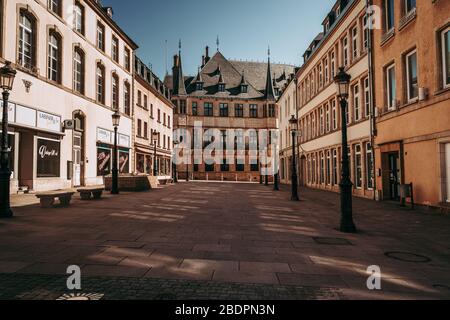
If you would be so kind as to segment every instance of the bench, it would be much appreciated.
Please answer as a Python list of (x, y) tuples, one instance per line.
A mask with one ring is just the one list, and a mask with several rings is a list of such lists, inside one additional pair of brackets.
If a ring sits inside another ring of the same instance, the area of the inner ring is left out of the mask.
[(55, 198), (59, 198), (60, 206), (65, 207), (71, 206), (70, 205), (70, 204), (72, 197), (75, 192), (71, 191), (52, 191), (50, 192), (45, 192), (36, 194), (36, 198), (40, 199), (40, 203), (42, 208), (50, 208), (54, 206)]
[(92, 194), (93, 199), (97, 200), (101, 199), (103, 192), (105, 189), (106, 188), (102, 186), (100, 187), (86, 187), (77, 189), (77, 193), (78, 191), (82, 200), (90, 200)]
[(173, 179), (171, 178), (166, 178), (164, 179), (158, 179), (159, 183), (162, 185), (166, 185), (171, 184), (173, 183)]

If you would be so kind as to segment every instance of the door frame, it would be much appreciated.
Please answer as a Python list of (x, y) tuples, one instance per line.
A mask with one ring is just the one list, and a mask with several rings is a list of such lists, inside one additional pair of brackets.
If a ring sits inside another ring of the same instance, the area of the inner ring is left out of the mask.
[[(80, 186), (84, 186), (86, 185), (85, 181), (86, 163), (86, 129), (85, 131), (86, 125), (86, 116), (84, 112), (80, 110), (77, 110), (73, 112), (73, 119), (76, 123), (77, 118), (80, 122), (80, 128), (75, 128), (73, 132), (74, 133), (76, 132), (81, 134), (81, 155), (80, 176)], [(73, 153), (72, 151), (72, 156), (73, 166), (75, 165), (73, 157)], [(73, 133), (72, 142), (72, 148), (73, 146), (73, 141), (74, 135)]]

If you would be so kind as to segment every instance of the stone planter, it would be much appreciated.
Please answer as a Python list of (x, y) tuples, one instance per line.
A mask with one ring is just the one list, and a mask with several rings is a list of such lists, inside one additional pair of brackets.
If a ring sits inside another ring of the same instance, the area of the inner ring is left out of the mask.
[[(157, 183), (154, 182), (155, 178), (151, 176), (143, 175), (120, 175), (118, 183), (119, 191), (138, 192), (147, 191), (157, 187)], [(112, 177), (111, 175), (105, 176), (104, 180), (105, 184), (105, 190), (110, 191), (112, 186)]]

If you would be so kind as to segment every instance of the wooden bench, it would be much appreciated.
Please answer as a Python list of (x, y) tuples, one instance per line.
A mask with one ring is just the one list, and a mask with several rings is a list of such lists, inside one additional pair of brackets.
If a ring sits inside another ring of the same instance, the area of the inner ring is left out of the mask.
[(71, 206), (70, 205), (70, 204), (72, 197), (75, 192), (71, 191), (52, 191), (50, 192), (44, 192), (36, 194), (36, 198), (40, 199), (40, 203), (42, 208), (50, 208), (54, 206), (55, 198), (59, 198), (60, 206), (65, 207)]
[(90, 200), (92, 194), (93, 199), (97, 200), (101, 199), (103, 192), (105, 189), (105, 187), (104, 186), (100, 186), (98, 187), (86, 187), (77, 189), (77, 193), (78, 191), (82, 200)]

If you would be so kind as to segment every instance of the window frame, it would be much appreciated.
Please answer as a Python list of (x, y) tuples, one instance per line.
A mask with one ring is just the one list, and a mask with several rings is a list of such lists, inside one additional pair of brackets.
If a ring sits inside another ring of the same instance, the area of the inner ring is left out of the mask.
[[(396, 109), (396, 102), (397, 96), (396, 92), (397, 88), (396, 77), (396, 67), (395, 63), (392, 63), (385, 68), (385, 76), (386, 94), (385, 96), (387, 109), (390, 111)], [(390, 74), (390, 70), (393, 70), (393, 80), (394, 88), (391, 88), (390, 78), (391, 72)], [(393, 105), (393, 103), (395, 99), (395, 103)]]
[[(106, 48), (105, 43), (106, 36), (105, 38), (105, 28), (104, 24), (99, 21), (97, 21), (96, 38), (97, 36), (96, 46), (100, 51), (105, 52)], [(100, 30), (101, 32), (101, 37), (100, 34)]]
[[(62, 37), (56, 30), (52, 29), (48, 31), (47, 40), (47, 79), (56, 83), (60, 84), (62, 77), (61, 73), (62, 67)], [(51, 42), (53, 38), (56, 43)]]
[[(418, 58), (417, 49), (415, 49), (406, 54), (405, 56), (405, 60), (406, 80), (406, 94), (407, 100), (408, 102), (412, 102), (417, 100), (419, 95), (418, 72)], [(414, 56), (415, 54), (415, 63), (416, 73), (415, 84), (417, 88), (416, 90), (416, 94), (415, 96), (411, 96), (412, 92), (412, 85), (414, 85), (414, 79), (411, 78), (410, 61), (411, 57)]]
[[(85, 93), (85, 55), (83, 50), (79, 47), (75, 47), (74, 50), (73, 61), (74, 59), (73, 68), (73, 90), (78, 93), (83, 94)], [(77, 76), (79, 72), (80, 80), (78, 85)], [(79, 55), (80, 59), (78, 61), (77, 59), (77, 55)], [(80, 70), (76, 67), (80, 64)]]
[[(96, 68), (96, 100), (98, 103), (105, 104), (105, 86), (106, 82), (105, 75), (105, 67), (102, 63), (98, 62)], [(101, 86), (101, 90), (99, 90), (100, 88)], [(101, 84), (100, 82), (101, 79)]]
[[(443, 88), (446, 89), (450, 88), (450, 52), (448, 52), (448, 59), (447, 57), (446, 48), (450, 46), (450, 26), (449, 26), (442, 30), (440, 35), (442, 51), (441, 53), (442, 55), (442, 67), (441, 65), (442, 74)], [(447, 38), (446, 34), (448, 34)]]

